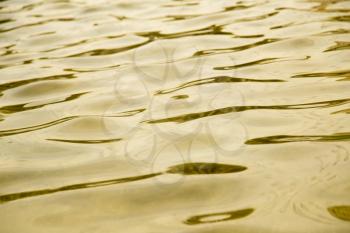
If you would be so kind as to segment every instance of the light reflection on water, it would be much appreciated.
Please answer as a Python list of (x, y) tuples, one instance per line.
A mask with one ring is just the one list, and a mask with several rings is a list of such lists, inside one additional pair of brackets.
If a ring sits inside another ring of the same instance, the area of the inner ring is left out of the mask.
[(245, 1), (177, 0), (156, 1), (68, 0), (6, 0), (0, 2), (0, 233), (27, 232), (65, 232), (104, 233), (125, 231), (130, 232), (261, 232), (286, 233), (323, 232), (346, 233), (350, 232), (350, 161), (349, 94), (350, 0), (249, 0)]

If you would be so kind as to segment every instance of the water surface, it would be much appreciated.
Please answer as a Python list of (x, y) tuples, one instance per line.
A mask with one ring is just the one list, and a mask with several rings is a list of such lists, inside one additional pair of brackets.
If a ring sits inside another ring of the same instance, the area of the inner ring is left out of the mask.
[(193, 233), (331, 233), (349, 233), (350, 227), (350, 0), (248, 0), (244, 1), (210, 0), (2, 0), (0, 7), (0, 233), (7, 233), (151, 233), (170, 232)]

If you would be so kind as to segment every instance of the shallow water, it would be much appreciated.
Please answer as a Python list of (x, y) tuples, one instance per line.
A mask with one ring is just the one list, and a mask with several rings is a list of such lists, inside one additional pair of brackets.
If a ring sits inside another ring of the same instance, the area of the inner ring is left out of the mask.
[(0, 233), (114, 233), (118, 232), (139, 233), (178, 232), (197, 233), (346, 233), (350, 232), (350, 50), (350, 0), (249, 0), (245, 1), (205, 0), (121, 0), (117, 1), (99, 0), (1, 0), (0, 6)]

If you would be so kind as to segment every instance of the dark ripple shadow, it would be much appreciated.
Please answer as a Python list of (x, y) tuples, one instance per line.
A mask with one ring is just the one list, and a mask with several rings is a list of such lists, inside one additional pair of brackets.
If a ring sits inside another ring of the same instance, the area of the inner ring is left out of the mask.
[[(30, 11), (39, 6), (43, 5), (45, 2), (46, 1), (41, 1), (43, 2), (32, 3), (25, 5), (24, 5), (20, 8), (15, 10), (9, 11), (3, 11), (0, 13), (6, 13), (4, 14), (13, 13), (25, 11)], [(0, 2), (4, 2), (9, 0), (1, 0)]]
[(248, 82), (284, 82), (284, 80), (274, 79), (252, 79), (242, 78), (227, 76), (216, 76), (214, 77), (206, 78), (187, 82), (180, 85), (176, 87), (163, 90), (158, 90), (160, 91), (155, 92), (155, 95), (166, 94), (178, 91), (179, 90), (195, 86), (206, 85), (206, 84), (225, 83)]
[(132, 116), (144, 111), (146, 109), (138, 109), (136, 110), (128, 111), (119, 113), (115, 115), (102, 116), (100, 115), (82, 115), (65, 117), (60, 119), (45, 123), (37, 125), (22, 128), (18, 128), (0, 131), (0, 137), (4, 137), (19, 134), (30, 132), (43, 129), (69, 121), (75, 119), (85, 117), (102, 117), (100, 118), (107, 117), (111, 118), (114, 117), (125, 117)]
[[(11, 105), (0, 107), (0, 112), (6, 114), (11, 114), (25, 111), (37, 109), (44, 107), (48, 105), (56, 104), (58, 103), (62, 103), (75, 100), (84, 95), (90, 92), (82, 92), (84, 93), (80, 93), (69, 95), (71, 96), (66, 97), (62, 100), (49, 102), (49, 103), (35, 105), (35, 102), (30, 102), (22, 104)], [(29, 105), (34, 105), (32, 106), (27, 106)]]
[(350, 15), (345, 15), (341, 16), (338, 16), (330, 18), (329, 22), (330, 21), (343, 22), (350, 22)]
[(174, 39), (192, 36), (211, 35), (234, 35), (230, 32), (224, 32), (223, 30), (223, 26), (225, 25), (211, 25), (206, 27), (198, 29), (186, 31), (175, 33), (170, 33), (166, 34), (162, 33), (160, 31), (144, 32), (140, 32), (135, 34), (142, 37), (150, 38), (149, 39), (149, 40), (162, 39)]
[(307, 73), (295, 75), (290, 78), (307, 78), (322, 77), (339, 78), (345, 77), (346, 78), (341, 80), (348, 80), (348, 79), (350, 76), (350, 70), (338, 70), (340, 71), (322, 72)]
[(11, 31), (16, 30), (22, 28), (28, 27), (41, 25), (52, 22), (62, 22), (73, 21), (76, 19), (74, 18), (59, 18), (57, 19), (50, 19), (33, 23), (26, 24), (10, 28), (6, 29), (0, 29), (0, 33), (8, 32)]
[(294, 59), (276, 58), (266, 58), (240, 64), (229, 66), (214, 67), (214, 70), (230, 70), (244, 67), (251, 66), (267, 64), (279, 62), (292, 61), (304, 60), (308, 60), (310, 57), (311, 56), (307, 56), (304, 58)]
[(323, 51), (326, 52), (337, 51), (341, 50), (345, 50), (350, 49), (350, 42), (346, 41), (335, 41), (336, 44), (330, 47)]
[(0, 84), (0, 96), (2, 96), (4, 91), (22, 86), (33, 83), (43, 81), (55, 80), (68, 79), (76, 78), (75, 74), (69, 73), (68, 74), (64, 74), (48, 76), (23, 80), (11, 82)]
[(276, 15), (280, 12), (277, 11), (276, 11), (266, 14), (261, 15), (247, 18), (244, 18), (236, 20), (236, 22), (245, 22), (256, 21), (266, 19)]
[(70, 143), (87, 144), (98, 144), (107, 143), (116, 142), (122, 140), (121, 138), (107, 139), (99, 139), (91, 140), (93, 139), (87, 140), (83, 140), (65, 139), (60, 139), (50, 138), (45, 140), (52, 141), (61, 142)]
[[(224, 7), (223, 10), (218, 11), (205, 14), (184, 14), (174, 15), (170, 15), (163, 17), (166, 19), (170, 19), (167, 21), (177, 21), (195, 18), (197, 17), (214, 15), (220, 13), (236, 11), (243, 10), (255, 7), (262, 4), (262, 3), (253, 4), (249, 5), (245, 5), (241, 2), (237, 2), (237, 4), (230, 6)], [(153, 18), (156, 19), (161, 19), (159, 18)]]
[(63, 45), (59, 47), (54, 48), (42, 51), (43, 52), (51, 52), (55, 51), (72, 47), (79, 45), (85, 44), (87, 43), (96, 41), (104, 39), (112, 39), (121, 37), (125, 35), (126, 34), (117, 34), (119, 35), (111, 36), (107, 36), (100, 38), (91, 38), (85, 39), (75, 42)]
[(23, 192), (9, 194), (3, 195), (0, 196), (0, 204), (20, 199), (38, 196), (56, 193), (59, 192), (69, 191), (83, 189), (99, 187), (124, 183), (142, 180), (157, 176), (161, 174), (162, 173), (153, 173), (155, 174), (150, 174), (138, 176), (123, 178), (106, 180), (94, 182), (83, 183), (65, 186), (59, 187), (60, 188), (46, 189), (38, 190)]
[(213, 25), (199, 29), (181, 32), (175, 33), (164, 34), (159, 31), (144, 32), (140, 32), (136, 33), (137, 36), (149, 38), (144, 42), (128, 46), (118, 48), (104, 49), (96, 49), (75, 54), (63, 57), (64, 58), (76, 57), (93, 56), (98, 56), (115, 54), (123, 52), (143, 46), (148, 44), (156, 40), (165, 39), (173, 39), (187, 37), (191, 36), (210, 35), (234, 35), (230, 32), (226, 32), (222, 31), (223, 29), (223, 25)]
[(222, 66), (212, 68), (215, 70), (230, 70), (243, 67), (250, 66), (265, 64), (273, 63), (274, 61), (282, 59), (280, 58), (263, 58), (265, 59), (254, 60), (256, 61), (248, 62), (244, 63), (230, 66)]
[(231, 173), (240, 172), (246, 170), (247, 168), (243, 166), (225, 164), (211, 163), (186, 163), (184, 164), (178, 165), (167, 168), (169, 169), (165, 172), (170, 173), (188, 175), (213, 174), (218, 174)]
[[(239, 210), (231, 211), (216, 213), (207, 214), (194, 216), (187, 219), (187, 220), (183, 222), (188, 225), (193, 225), (209, 223), (213, 223), (238, 219), (243, 218), (248, 216), (254, 212), (254, 208), (246, 208), (248, 209), (243, 209)], [(211, 220), (210, 219), (211, 217), (215, 219)], [(209, 218), (208, 221), (204, 219)], [(217, 218), (217, 217), (221, 217), (222, 218)]]
[(81, 73), (87, 73), (103, 71), (109, 70), (120, 67), (122, 65), (110, 65), (112, 66), (108, 66), (96, 68), (87, 68), (83, 69), (75, 68), (67, 68), (63, 70), (65, 71)]
[(198, 56), (216, 54), (229, 53), (234, 52), (241, 51), (256, 47), (272, 43), (283, 40), (281, 39), (275, 39), (271, 38), (269, 39), (265, 39), (260, 41), (245, 45), (227, 48), (214, 49), (202, 50), (197, 52), (192, 55), (194, 56)]
[(6, 18), (8, 19), (2, 19), (0, 20), (0, 24), (5, 24), (11, 22), (15, 21), (14, 20), (10, 18)]
[(331, 113), (333, 114), (337, 114), (341, 113), (350, 114), (350, 108), (346, 109), (345, 109), (334, 112)]
[(350, 99), (341, 99), (339, 100), (325, 101), (301, 104), (287, 105), (281, 105), (259, 106), (234, 106), (216, 109), (202, 112), (185, 114), (177, 116), (166, 118), (151, 120), (143, 121), (146, 123), (152, 124), (157, 123), (167, 123), (169, 122), (182, 123), (206, 117), (231, 113), (234, 112), (239, 112), (251, 110), (258, 110), (262, 109), (267, 110), (291, 110), (304, 109), (323, 108), (327, 108), (342, 105), (350, 102)]
[(336, 206), (328, 207), (328, 211), (332, 216), (341, 220), (348, 221), (350, 221), (350, 206), (346, 205), (342, 205), (340, 206)]
[(75, 54), (64, 57), (63, 58), (77, 57), (94, 56), (99, 56), (115, 54), (130, 50), (136, 48), (140, 47), (149, 43), (153, 41), (154, 40), (147, 40), (147, 41), (140, 43), (128, 46), (118, 48), (104, 49), (96, 49), (88, 51)]
[(350, 30), (349, 29), (339, 28), (340, 29), (331, 30), (323, 32), (316, 34), (314, 35), (326, 36), (330, 35), (345, 34), (349, 34), (350, 32)]
[(161, 175), (165, 173), (187, 175), (202, 175), (219, 174), (223, 174), (239, 172), (246, 170), (247, 168), (242, 166), (236, 165), (223, 164), (209, 163), (186, 163), (169, 167), (165, 172), (161, 172), (131, 177), (112, 179), (93, 182), (82, 183), (64, 186), (58, 188), (48, 189), (35, 190), (2, 195), (0, 197), (0, 204), (20, 199), (38, 196), (51, 194), (60, 192), (78, 190), (82, 189), (93, 188), (112, 185), (126, 183), (136, 181), (143, 180), (155, 177)]
[(246, 141), (245, 144), (251, 145), (264, 144), (275, 144), (279, 143), (300, 142), (331, 142), (346, 141), (350, 141), (350, 133), (346, 132), (347, 133), (338, 133), (330, 135), (297, 135), (299, 136), (293, 135), (279, 135), (263, 137), (251, 139)]

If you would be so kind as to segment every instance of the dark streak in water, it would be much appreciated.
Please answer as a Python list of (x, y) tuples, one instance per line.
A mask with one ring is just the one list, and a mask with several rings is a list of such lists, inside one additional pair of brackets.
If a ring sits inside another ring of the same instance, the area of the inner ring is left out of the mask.
[(332, 216), (345, 221), (350, 221), (350, 206), (343, 205), (341, 206), (333, 206), (328, 208), (328, 211)]
[(200, 29), (194, 30), (176, 33), (164, 34), (158, 31), (148, 32), (140, 32), (135, 34), (139, 36), (148, 38), (148, 40), (144, 42), (124, 47), (119, 48), (103, 49), (96, 49), (89, 51), (84, 52), (67, 56), (68, 57), (94, 56), (97, 56), (114, 54), (137, 48), (152, 42), (158, 39), (172, 39), (186, 37), (190, 36), (209, 35), (211, 34), (216, 35), (233, 35), (229, 32), (222, 32), (222, 26), (213, 25)]
[(61, 139), (45, 139), (51, 141), (63, 142), (70, 143), (87, 144), (98, 144), (107, 143), (116, 142), (122, 140), (121, 138), (117, 138), (113, 139), (103, 139), (87, 140), (77, 140)]
[(188, 2), (190, 3), (175, 4), (166, 4), (160, 6), (162, 7), (179, 7), (192, 6), (199, 5), (199, 3), (197, 2)]
[(294, 25), (294, 23), (286, 23), (288, 24), (279, 25), (270, 27), (271, 30), (279, 29), (288, 27)]
[(297, 60), (307, 60), (311, 57), (309, 56), (304, 57), (306, 58), (292, 59), (274, 58), (266, 58), (245, 63), (230, 66), (214, 67), (214, 70), (230, 70), (244, 67), (251, 66), (266, 64), (268, 64), (276, 62), (292, 61)]
[(57, 188), (49, 189), (45, 189), (29, 191), (16, 193), (1, 195), (0, 198), (0, 204), (20, 199), (38, 196), (56, 193), (59, 192), (69, 191), (81, 189), (93, 188), (105, 186), (118, 184), (136, 181), (142, 180), (154, 177), (159, 175), (162, 173), (152, 173), (154, 174), (150, 174), (138, 176), (123, 178), (113, 179), (93, 182), (83, 183), (64, 186)]
[(41, 25), (51, 22), (61, 22), (72, 21), (75, 19), (73, 18), (61, 18), (57, 19), (50, 19), (43, 21), (32, 23), (27, 24), (18, 26), (16, 27), (5, 29), (0, 30), (0, 33), (2, 33), (15, 30), (18, 29), (26, 27), (37, 26), (37, 25)]
[(308, 73), (295, 75), (290, 78), (305, 78), (322, 77), (329, 77), (333, 78), (344, 77), (350, 77), (350, 70), (342, 70), (338, 71), (328, 72), (324, 72)]
[(6, 91), (6, 90), (19, 87), (25, 85), (41, 81), (56, 80), (65, 79), (69, 79), (76, 78), (76, 76), (74, 74), (70, 73), (68, 74), (54, 75), (50, 76), (35, 78), (25, 80), (17, 81), (6, 83), (0, 84), (0, 97), (2, 94), (2, 92)]
[(252, 48), (259, 46), (265, 45), (267, 44), (276, 42), (282, 40), (280, 39), (265, 39), (260, 41), (245, 45), (228, 48), (212, 49), (204, 50), (196, 52), (193, 56), (197, 56), (213, 54), (217, 54), (234, 52), (246, 50)]
[(242, 67), (258, 65), (263, 64), (268, 64), (273, 62), (274, 61), (281, 59), (282, 58), (266, 58), (258, 60), (257, 60), (250, 62), (248, 62), (240, 64), (229, 66), (214, 67), (213, 69), (216, 70), (231, 70), (236, 68), (240, 68)]
[(326, 49), (324, 52), (328, 52), (332, 51), (343, 50), (350, 49), (350, 42), (344, 41), (335, 41), (336, 44)]
[[(64, 100), (55, 101), (48, 103), (43, 104), (35, 105), (35, 102), (31, 102), (22, 104), (12, 105), (0, 107), (0, 112), (4, 113), (5, 114), (10, 114), (25, 111), (41, 108), (48, 105), (54, 104), (61, 103), (74, 100), (79, 98), (81, 96), (88, 93), (89, 92), (85, 92), (81, 93), (73, 94), (63, 99)], [(32, 106), (27, 106), (27, 105), (31, 105)]]
[(325, 108), (337, 106), (348, 103), (350, 102), (350, 99), (342, 99), (338, 100), (326, 101), (301, 104), (289, 105), (281, 105), (259, 106), (234, 106), (216, 109), (208, 111), (195, 113), (191, 113), (172, 117), (160, 119), (151, 120), (143, 121), (150, 124), (161, 123), (167, 123), (171, 122), (182, 123), (202, 118), (207, 117), (218, 115), (226, 114), (234, 112), (240, 112), (250, 110), (256, 110), (260, 109), (271, 110), (287, 110), (306, 109), (321, 108)]
[(298, 136), (292, 135), (280, 135), (264, 137), (257, 138), (251, 139), (246, 141), (245, 144), (255, 145), (256, 144), (274, 144), (279, 143), (300, 142), (323, 142), (344, 141), (349, 141), (350, 139), (350, 133), (335, 133), (337, 134), (327, 135), (302, 135)]
[(337, 114), (341, 113), (350, 114), (350, 108), (342, 110), (341, 110), (334, 112), (331, 113), (333, 114)]
[[(158, 176), (164, 174), (163, 172), (154, 173), (138, 176), (106, 180), (69, 185), (51, 189), (45, 189), (29, 191), (9, 194), (1, 195), (0, 198), (0, 204), (25, 198), (50, 194), (60, 192), (76, 190), (81, 189), (93, 188), (118, 184), (136, 181), (142, 180)], [(235, 165), (220, 164), (210, 163), (188, 163), (186, 164), (182, 164), (170, 167), (166, 172), (167, 173), (180, 174), (184, 175), (207, 174), (220, 174), (238, 172), (248, 169), (246, 167)]]
[(121, 66), (119, 65), (113, 65), (111, 66), (103, 67), (87, 69), (82, 69), (72, 68), (68, 68), (64, 69), (64, 71), (73, 72), (83, 73), (88, 72), (95, 72), (108, 70), (113, 69)]
[(258, 16), (257, 16), (246, 18), (236, 20), (236, 22), (246, 22), (253, 21), (262, 20), (276, 15), (280, 12), (277, 11), (275, 12), (274, 12)]
[(274, 79), (260, 79), (262, 80), (256, 79), (252, 79), (240, 78), (228, 76), (215, 76), (217, 77), (213, 77), (202, 79), (196, 80), (184, 83), (176, 87), (158, 91), (154, 95), (166, 94), (194, 86), (204, 85), (208, 84), (219, 83), (226, 83), (247, 82), (284, 82), (284, 80)]
[(67, 117), (53, 121), (38, 125), (21, 128), (12, 129), (6, 130), (1, 130), (0, 133), (0, 137), (4, 137), (13, 135), (25, 133), (42, 129), (50, 127), (61, 123), (75, 119), (79, 117), (80, 116), (69, 116), (71, 117)]
[[(99, 40), (101, 38), (94, 38), (90, 39), (85, 39), (75, 42), (63, 45), (64, 46), (54, 48), (47, 50), (41, 52), (49, 52), (56, 51), (61, 49), (65, 49), (71, 47), (72, 47), (83, 44)], [(121, 35), (110, 36), (104, 37), (101, 39), (107, 39), (116, 38), (124, 36), (124, 34), (119, 34)]]
[(92, 56), (96, 56), (109, 55), (118, 53), (126, 51), (132, 49), (142, 46), (151, 42), (153, 40), (147, 40), (147, 41), (140, 43), (128, 46), (118, 48), (104, 49), (96, 49), (84, 52), (71, 55), (67, 56), (68, 57), (77, 57)]
[(243, 166), (226, 164), (212, 163), (184, 163), (186, 164), (182, 164), (174, 166), (168, 168), (167, 173), (171, 173), (187, 175), (191, 175), (210, 174), (218, 174), (231, 173), (240, 172), (246, 170), (247, 168)]
[(339, 29), (333, 30), (322, 32), (315, 35), (326, 35), (324, 36), (330, 35), (345, 34), (346, 34), (350, 33), (350, 30), (341, 28)]
[[(194, 225), (208, 223), (212, 223), (225, 221), (243, 218), (246, 217), (254, 212), (254, 208), (246, 208), (248, 209), (243, 209), (239, 210), (231, 211), (216, 213), (200, 215), (195, 216), (191, 217), (184, 222), (185, 224), (190, 225)], [(210, 217), (214, 217), (214, 219), (210, 221)], [(222, 217), (218, 219), (215, 218), (218, 217)], [(204, 219), (209, 218), (208, 221)]]
[(346, 22), (350, 22), (350, 15), (342, 15), (344, 16), (339, 16), (333, 17), (330, 19), (331, 21)]
[(125, 117), (135, 115), (139, 113), (144, 111), (146, 109), (139, 109), (135, 110), (129, 111), (119, 113), (115, 115), (107, 115), (103, 116), (99, 115), (90, 115), (72, 116), (66, 117), (53, 121), (38, 125), (21, 128), (20, 128), (5, 130), (0, 131), (0, 137), (4, 137), (19, 134), (25, 133), (33, 131), (39, 130), (50, 127), (56, 125), (75, 119), (85, 117), (111, 117), (109, 118), (116, 117)]
[[(18, 9), (10, 11), (5, 11), (1, 13), (7, 13), (5, 14), (20, 12), (26, 10), (24, 11), (29, 11), (33, 9), (38, 6), (42, 5), (46, 2), (36, 2), (38, 3), (33, 3), (25, 5)], [(6, 1), (8, 0), (1, 0), (1, 2)]]
[(4, 19), (0, 20), (0, 24), (5, 24), (9, 22), (13, 22), (15, 20), (8, 18), (10, 19)]
[[(210, 13), (205, 14), (205, 16), (214, 15), (219, 13), (235, 11), (242, 10), (254, 7), (259, 5), (262, 3), (248, 5), (244, 5), (240, 3), (238, 4), (226, 7), (222, 10)], [(183, 14), (184, 15), (169, 15), (165, 17), (175, 21), (178, 20), (182, 20), (194, 18), (199, 17), (204, 15), (202, 14), (190, 14), (192, 15), (186, 14), (187, 15)]]
[(170, 98), (177, 99), (186, 99), (190, 96), (186, 95), (175, 95), (177, 96), (173, 96)]
[(158, 31), (148, 32), (144, 32), (136, 33), (136, 35), (149, 38), (150, 40), (161, 39), (172, 39), (186, 37), (190, 36), (211, 35), (232, 35), (232, 33), (230, 32), (224, 32), (222, 31), (223, 27), (222, 25), (213, 25), (199, 29), (181, 32), (175, 33), (164, 34)]

